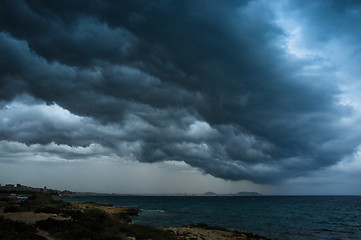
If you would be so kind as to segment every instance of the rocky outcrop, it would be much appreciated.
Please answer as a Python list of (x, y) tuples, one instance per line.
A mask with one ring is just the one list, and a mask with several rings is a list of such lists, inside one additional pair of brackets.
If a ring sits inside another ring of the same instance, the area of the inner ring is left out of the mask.
[(195, 225), (189, 225), (176, 228), (169, 228), (168, 230), (176, 235), (178, 240), (237, 240), (270, 240), (265, 237), (260, 236), (256, 234), (248, 233), (244, 233), (236, 231), (230, 231), (224, 228), (218, 227), (212, 227), (205, 224), (199, 224)]

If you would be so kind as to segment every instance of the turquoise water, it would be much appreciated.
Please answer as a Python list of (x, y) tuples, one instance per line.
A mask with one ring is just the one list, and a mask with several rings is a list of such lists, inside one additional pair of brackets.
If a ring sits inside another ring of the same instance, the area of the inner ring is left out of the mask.
[(167, 227), (184, 225), (196, 223), (204, 223), (229, 229), (255, 233), (274, 239), (292, 239), (296, 240), (317, 239), (361, 239), (361, 196), (294, 196), (290, 197), (278, 196), (244, 197), (184, 197), (114, 196), (95, 196), (69, 199), (71, 201), (91, 201), (100, 203), (141, 209), (139, 216), (134, 218), (133, 222), (160, 227)]

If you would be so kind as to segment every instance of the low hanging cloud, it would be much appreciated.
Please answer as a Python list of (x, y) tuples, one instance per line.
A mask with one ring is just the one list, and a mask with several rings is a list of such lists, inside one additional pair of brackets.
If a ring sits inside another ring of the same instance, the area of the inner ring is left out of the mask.
[[(0, 148), (5, 151), (1, 161), (9, 161), (13, 148), (34, 153), (45, 153), (64, 160), (87, 159), (91, 156), (119, 157), (140, 162), (179, 161), (197, 168), (206, 174), (229, 180), (249, 180), (260, 183), (273, 182), (289, 178), (303, 176), (320, 169), (334, 165), (353, 153), (360, 143), (361, 135), (354, 133), (355, 125), (344, 124), (343, 120), (353, 115), (354, 107), (339, 100), (344, 95), (341, 78), (337, 77), (338, 68), (319, 57), (298, 57), (293, 55), (288, 41), (290, 36), (278, 15), (276, 11), (289, 11), (296, 6), (286, 4), (282, 8), (260, 1), (232, 1), (225, 3), (213, 1), (199, 1), (187, 2), (165, 1), (154, 2), (132, 1), (113, 2), (109, 1), (85, 2), (62, 1), (55, 4), (44, 1), (3, 1), (0, 5), (0, 116)], [(346, 13), (330, 12), (329, 15), (342, 17)]]
[[(29, 96), (23, 95), (4, 105), (0, 110), (2, 116), (0, 132), (3, 140), (0, 144), (4, 154), (2, 160), (8, 159), (15, 152), (27, 152), (39, 156), (39, 153), (65, 160), (83, 160), (89, 157), (105, 156), (114, 158), (115, 154), (120, 157), (130, 160), (136, 160), (144, 162), (173, 161), (181, 161), (216, 176), (231, 179), (239, 179), (240, 174), (248, 175), (250, 165), (257, 171), (257, 166), (252, 161), (263, 158), (271, 158), (264, 153), (271, 150), (272, 146), (268, 143), (251, 135), (243, 133), (234, 126), (220, 126), (213, 128), (206, 122), (198, 120), (186, 112), (181, 112), (179, 116), (186, 115), (186, 119), (179, 119), (168, 122), (167, 126), (156, 126), (133, 114), (129, 114), (119, 123), (104, 124), (87, 117), (81, 117), (73, 114), (54, 103), (49, 105), (44, 102), (35, 99)], [(241, 158), (244, 162), (235, 163), (228, 158), (233, 155), (234, 159)], [(168, 113), (160, 112), (160, 116), (154, 118), (160, 118)], [(30, 159), (28, 153), (26, 159)]]

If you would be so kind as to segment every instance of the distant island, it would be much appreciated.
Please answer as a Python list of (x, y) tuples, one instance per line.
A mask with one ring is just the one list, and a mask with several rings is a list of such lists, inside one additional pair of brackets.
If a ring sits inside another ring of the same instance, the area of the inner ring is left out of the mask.
[(263, 196), (263, 195), (257, 192), (240, 192), (233, 194), (219, 194), (212, 192), (208, 192), (204, 193), (198, 196)]

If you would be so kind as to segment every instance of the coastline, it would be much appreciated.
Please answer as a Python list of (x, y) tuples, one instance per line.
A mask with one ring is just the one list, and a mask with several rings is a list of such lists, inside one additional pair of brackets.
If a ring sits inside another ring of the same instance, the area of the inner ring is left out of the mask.
[[(20, 231), (25, 231), (33, 237), (22, 237), (22, 239), (37, 239), (41, 240), (66, 239), (114, 239), (137, 240), (146, 239), (202, 240), (206, 239), (213, 240), (217, 239), (222, 240), (231, 239), (254, 240), (267, 240), (268, 238), (251, 233), (246, 233), (235, 231), (231, 231), (224, 228), (212, 227), (205, 224), (190, 225), (178, 227), (164, 228), (158, 228), (142, 225), (132, 223), (132, 217), (137, 215), (139, 210), (131, 208), (117, 207), (90, 202), (72, 202), (61, 200), (56, 200), (51, 196), (47, 194), (33, 194), (27, 199), (17, 199), (2, 195), (0, 198), (0, 218), (2, 226), (8, 226), (8, 229), (0, 229), (4, 231), (8, 231), (7, 236), (13, 236), (24, 234)], [(15, 238), (7, 238), (2, 234), (0, 239), (17, 239)]]

